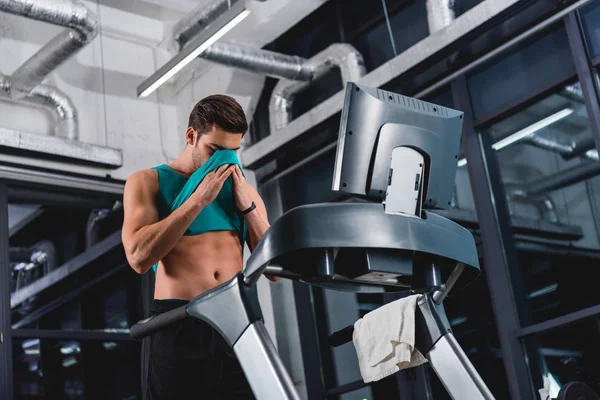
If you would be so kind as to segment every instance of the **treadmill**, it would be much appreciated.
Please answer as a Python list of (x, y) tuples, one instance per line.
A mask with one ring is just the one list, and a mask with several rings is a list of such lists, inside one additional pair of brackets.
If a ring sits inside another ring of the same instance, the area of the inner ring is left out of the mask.
[[(451, 290), (466, 286), (479, 276), (480, 268), (474, 238), (467, 230), (450, 220), (426, 210), (450, 208), (462, 131), (462, 112), (379, 89), (348, 82), (339, 133), (332, 189), (364, 201), (304, 205), (291, 209), (273, 223), (248, 260), (244, 269), (229, 281), (196, 297), (186, 305), (166, 313), (143, 320), (131, 327), (131, 334), (135, 339), (148, 336), (183, 318), (199, 318), (214, 327), (234, 350), (256, 398), (262, 400), (300, 399), (264, 325), (255, 285), (263, 273), (279, 276), (330, 289), (357, 292), (380, 292), (401, 291), (419, 295), (416, 317), (416, 347), (427, 359), (453, 399), (495, 399), (454, 337), (442, 303)], [(350, 340), (352, 328), (348, 327), (329, 339), (334, 346)]]

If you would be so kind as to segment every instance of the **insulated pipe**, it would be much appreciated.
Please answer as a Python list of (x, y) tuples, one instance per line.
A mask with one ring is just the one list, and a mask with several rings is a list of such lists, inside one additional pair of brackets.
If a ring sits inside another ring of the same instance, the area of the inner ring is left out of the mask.
[[(312, 79), (312, 71), (304, 65), (306, 59), (296, 56), (286, 55), (270, 51), (237, 44), (220, 41), (213, 44), (200, 54), (200, 58), (227, 66), (262, 74), (276, 78), (280, 78), (305, 81)], [(188, 42), (202, 31), (239, 0), (217, 0), (207, 5), (202, 5), (191, 11), (189, 15), (177, 22), (173, 29), (173, 37), (179, 50), (183, 49)]]
[[(316, 80), (336, 66), (340, 69), (343, 84), (350, 81), (355, 82), (365, 75), (366, 71), (362, 55), (352, 46), (348, 44), (332, 44), (327, 48), (314, 56), (307, 61), (305, 65), (313, 71), (313, 76), (312, 81)], [(288, 125), (292, 118), (292, 106), (296, 95), (310, 86), (312, 82), (300, 81), (280, 80), (275, 87), (272, 93), (269, 106), (270, 126), (272, 134)]]
[(12, 87), (9, 94), (12, 99), (23, 99), (55, 69), (94, 39), (97, 34), (97, 16), (81, 3), (71, 1), (51, 0), (0, 0), (0, 11), (62, 26), (68, 27), (51, 40), (22, 65), (11, 75)]
[(427, 19), (430, 35), (444, 28), (452, 23), (455, 18), (455, 0), (426, 0)]
[(549, 196), (539, 195), (541, 196), (533, 196), (522, 187), (506, 184), (507, 188), (507, 196), (508, 200), (531, 204), (535, 205), (538, 210), (540, 217), (554, 223), (558, 223), (560, 222), (555, 204)]
[(595, 148), (595, 143), (593, 138), (591, 135), (587, 135), (583, 139), (577, 140), (572, 143), (572, 151), (569, 153), (562, 154), (562, 157), (567, 160), (574, 158), (581, 155), (594, 148)]
[(553, 137), (546, 134), (544, 135), (537, 132), (523, 139), (523, 142), (548, 150), (558, 153), (566, 160), (571, 159), (577, 156), (583, 155), (588, 158), (596, 160), (599, 159), (597, 155), (586, 154), (587, 151), (593, 149), (595, 145), (593, 138), (589, 135), (585, 135), (585, 137), (571, 141), (567, 141), (558, 137)]
[(313, 72), (306, 64), (307, 60), (301, 57), (286, 55), (266, 50), (253, 48), (246, 46), (224, 42), (217, 42), (205, 50), (200, 56), (201, 58), (227, 66), (261, 74), (276, 78), (282, 78), (303, 81), (310, 81), (313, 76)]
[[(228, 43), (221, 42), (213, 44), (198, 57), (225, 65), (281, 79), (276, 86), (272, 94), (269, 107), (271, 129), (272, 133), (286, 126), (292, 119), (291, 110), (295, 95), (310, 86), (312, 82), (322, 76), (332, 68), (339, 67), (343, 83), (360, 79), (366, 72), (362, 55), (352, 46), (348, 44), (334, 44), (308, 60), (299, 57), (280, 54), (269, 51)], [(176, 24), (173, 30), (174, 39), (180, 50), (194, 37), (204, 30), (211, 22), (229, 9), (231, 4), (237, 1), (229, 0), (218, 0), (210, 4), (198, 7), (187, 16)]]
[(54, 135), (74, 140), (78, 139), (78, 113), (71, 99), (59, 89), (41, 84), (32, 89), (24, 98), (17, 100), (11, 99), (12, 81), (11, 77), (0, 75), (0, 98), (3, 98), (25, 104), (41, 107), (47, 110), (52, 114), (55, 124)]
[(173, 28), (173, 37), (180, 50), (194, 37), (204, 30), (213, 21), (228, 10), (232, 6), (240, 0), (217, 0), (209, 4), (203, 4), (197, 7), (193, 10), (185, 17), (178, 21)]
[(543, 195), (549, 192), (575, 184), (600, 174), (600, 162), (590, 160), (568, 169), (566, 169), (556, 174), (546, 177), (527, 185), (527, 194), (535, 196)]

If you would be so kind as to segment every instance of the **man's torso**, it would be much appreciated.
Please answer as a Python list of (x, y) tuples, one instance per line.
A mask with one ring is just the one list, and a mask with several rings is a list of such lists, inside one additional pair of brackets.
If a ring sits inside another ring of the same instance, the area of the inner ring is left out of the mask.
[[(186, 233), (166, 256), (159, 262), (156, 274), (155, 291), (154, 295), (155, 299), (177, 299), (190, 300), (200, 294), (229, 280), (242, 269), (243, 257), (239, 230), (215, 230), (205, 231), (211, 228), (202, 223), (203, 214), (202, 212), (192, 226), (196, 226), (196, 231)], [(171, 202), (178, 194), (187, 179), (163, 166), (162, 171), (158, 169), (156, 177), (159, 181), (159, 193), (157, 193), (157, 202), (163, 219), (165, 215), (164, 206)], [(204, 218), (219, 219), (208, 211), (204, 213)]]

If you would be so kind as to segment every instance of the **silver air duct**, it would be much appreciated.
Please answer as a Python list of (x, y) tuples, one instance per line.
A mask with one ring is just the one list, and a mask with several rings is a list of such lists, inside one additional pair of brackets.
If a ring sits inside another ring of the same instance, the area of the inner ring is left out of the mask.
[[(366, 71), (362, 55), (353, 47), (348, 44), (333, 44), (320, 53), (307, 60), (300, 57), (280, 54), (273, 52), (225, 42), (219, 42), (214, 44), (202, 53), (199, 57), (216, 63), (281, 79), (276, 86), (272, 94), (269, 107), (271, 131), (272, 133), (286, 126), (292, 119), (291, 109), (294, 98), (298, 93), (307, 88), (317, 79), (333, 68), (339, 67), (342, 77), (342, 82), (355, 81), (365, 75)], [(218, 0), (210, 4), (198, 7), (187, 16), (176, 24), (173, 30), (174, 39), (180, 50), (196, 35), (206, 28), (211, 22), (229, 9), (231, 4), (239, 0)]]
[(355, 82), (365, 75), (366, 71), (362, 55), (352, 46), (348, 44), (332, 44), (326, 49), (305, 62), (305, 66), (311, 70), (313, 75), (311, 81), (302, 81), (280, 80), (275, 87), (272, 93), (269, 106), (270, 126), (272, 134), (288, 125), (292, 118), (292, 104), (297, 94), (310, 86), (312, 82), (316, 80), (334, 67), (338, 67), (340, 70), (343, 84), (349, 81)]
[(69, 1), (15, 0), (0, 0), (0, 10), (9, 13), (66, 27), (68, 28), (59, 34), (44, 46), (14, 72), (11, 76), (12, 86), (8, 96), (13, 99), (23, 99), (55, 69), (94, 39), (97, 33), (97, 16), (81, 3)]
[(211, 46), (200, 55), (201, 58), (227, 66), (245, 70), (266, 75), (271, 77), (305, 81), (312, 79), (313, 74), (312, 70), (305, 65), (306, 59), (296, 56), (291, 56), (265, 50), (253, 48), (241, 45), (224, 42), (217, 42)]
[(181, 50), (185, 45), (188, 42), (206, 28), (213, 21), (228, 10), (233, 5), (240, 0), (217, 0), (209, 4), (204, 4), (199, 6), (190, 12), (189, 15), (177, 22), (173, 28), (173, 37), (178, 46), (178, 50)]
[(589, 160), (591, 161), (586, 161), (581, 164), (561, 171), (556, 174), (542, 178), (537, 181), (527, 185), (527, 193), (531, 196), (537, 196), (544, 195), (548, 193), (583, 181), (596, 176), (600, 174), (600, 162)]
[(455, 0), (426, 0), (427, 19), (429, 28), (429, 33), (433, 34), (451, 24), (455, 18)]
[(55, 135), (42, 135), (0, 128), (0, 145), (22, 151), (69, 159), (110, 168), (122, 167), (122, 152), (119, 150), (78, 141), (78, 124), (77, 111), (69, 97), (58, 89), (40, 84), (52, 71), (94, 39), (97, 34), (97, 16), (80, 3), (75, 1), (45, 0), (0, 0), (0, 12), (7, 12), (16, 15), (65, 27), (67, 28), (45, 45), (10, 76), (0, 76), (0, 98), (45, 108), (51, 111), (55, 120)]
[[(76, 108), (69, 97), (57, 88), (44, 85), (38, 85), (24, 98), (17, 101), (20, 103), (41, 107), (47, 110), (52, 114), (55, 124), (55, 128), (54, 135), (73, 140), (78, 139), (78, 117)], [(5, 98), (10, 99), (10, 94), (12, 83), (11, 77), (0, 75), (0, 98)]]
[[(221, 41), (208, 47), (199, 57), (206, 60), (226, 66), (266, 75), (271, 77), (305, 81), (312, 79), (312, 71), (304, 65), (306, 59), (296, 56), (291, 56), (269, 51)], [(207, 5), (202, 5), (193, 10), (188, 16), (177, 22), (173, 29), (173, 37), (179, 50), (183, 49), (190, 40), (200, 33), (216, 19), (239, 0), (217, 0)]]
[(532, 196), (521, 186), (510, 184), (505, 184), (507, 191), (507, 200), (516, 202), (535, 205), (541, 218), (554, 223), (560, 223), (555, 204), (549, 196), (541, 195), (537, 197)]
[(590, 159), (598, 160), (598, 153), (588, 151), (594, 148), (594, 141), (590, 134), (582, 138), (570, 141), (565, 140), (558, 137), (554, 137), (538, 132), (536, 132), (531, 135), (523, 139), (523, 142), (540, 148), (558, 153), (565, 159), (570, 159), (576, 156), (581, 155)]

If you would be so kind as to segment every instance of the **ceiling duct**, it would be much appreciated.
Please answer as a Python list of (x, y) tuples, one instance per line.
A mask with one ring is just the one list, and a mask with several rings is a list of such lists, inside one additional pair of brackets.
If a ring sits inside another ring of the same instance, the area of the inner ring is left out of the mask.
[(426, 3), (427, 18), (429, 30), (429, 33), (432, 34), (444, 28), (452, 23), (455, 18), (455, 0), (427, 0)]
[(220, 16), (231, 8), (236, 2), (244, 0), (217, 0), (211, 3), (200, 5), (193, 10), (185, 17), (178, 21), (173, 28), (173, 37), (178, 47), (179, 52), (193, 38), (205, 29)]
[[(16, 100), (20, 103), (37, 106), (45, 109), (50, 112), (53, 117), (55, 125), (54, 126), (55, 131), (53, 133), (57, 136), (69, 139), (78, 139), (78, 117), (76, 108), (69, 97), (57, 88), (44, 85), (39, 85), (30, 91), (28, 95), (22, 99)], [(12, 83), (11, 78), (6, 76), (0, 75), (0, 98), (4, 98), (10, 100), (15, 101), (10, 98), (10, 90)]]
[(561, 171), (556, 174), (542, 178), (535, 182), (526, 184), (527, 192), (530, 196), (537, 196), (544, 195), (548, 193), (583, 181), (596, 176), (600, 174), (600, 162), (589, 160), (578, 165)]
[(266, 75), (272, 77), (303, 81), (307, 81), (311, 80), (313, 76), (313, 72), (306, 64), (306, 59), (296, 56), (291, 56), (266, 50), (253, 48), (246, 46), (225, 42), (217, 42), (205, 50), (199, 57), (226, 66)]
[(51, 72), (93, 40), (97, 34), (97, 16), (81, 3), (71, 1), (49, 0), (0, 0), (0, 10), (9, 13), (66, 27), (68, 28), (57, 35), (17, 69), (11, 76), (12, 86), (9, 94), (11, 98), (22, 99), (35, 87), (41, 83)]
[[(200, 58), (227, 66), (232, 67), (281, 79), (274, 89), (270, 101), (269, 110), (272, 133), (286, 126), (292, 119), (291, 109), (295, 97), (298, 93), (307, 88), (316, 80), (335, 67), (339, 68), (342, 76), (342, 82), (355, 81), (366, 74), (363, 57), (355, 48), (348, 44), (334, 44), (308, 60), (300, 57), (285, 55), (269, 51), (226, 42), (220, 42), (212, 45), (200, 54)], [(210, 4), (198, 7), (187, 16), (176, 24), (173, 30), (173, 37), (179, 49), (183, 49), (187, 43), (209, 26), (216, 19), (239, 0), (218, 0)]]
[(590, 151), (594, 146), (593, 138), (587, 135), (583, 138), (568, 141), (556, 136), (536, 132), (522, 139), (523, 143), (529, 144), (547, 150), (560, 154), (565, 159), (571, 159), (577, 156), (583, 156), (589, 160), (577, 166), (561, 171), (556, 174), (545, 177), (521, 187), (507, 187), (507, 196), (509, 200), (529, 203), (537, 205), (541, 217), (545, 218), (552, 222), (559, 222), (555, 207), (548, 193), (571, 185), (600, 174), (600, 163), (597, 151)]
[(540, 218), (555, 223), (560, 223), (556, 207), (553, 201), (550, 197), (545, 195), (535, 196), (531, 196), (524, 187), (512, 184), (505, 184), (506, 188), (507, 198), (509, 201), (534, 205), (537, 208)]
[(0, 75), (0, 99), (41, 107), (51, 112), (55, 122), (53, 135), (41, 135), (0, 128), (0, 145), (14, 150), (19, 154), (23, 152), (33, 152), (36, 156), (44, 155), (51, 159), (67, 159), (81, 163), (111, 168), (122, 167), (122, 152), (116, 149), (80, 142), (77, 110), (69, 97), (58, 89), (40, 84), (49, 74), (95, 38), (97, 34), (97, 16), (81, 3), (74, 1), (48, 0), (0, 0), (0, 11), (68, 28), (57, 35), (17, 69), (11, 76)]
[(343, 85), (350, 81), (355, 82), (367, 73), (362, 55), (352, 46), (348, 44), (332, 44), (327, 48), (306, 61), (305, 65), (312, 71), (313, 75), (311, 81), (303, 81), (281, 80), (276, 84), (271, 96), (269, 106), (270, 127), (271, 135), (286, 127), (292, 120), (292, 105), (297, 94), (306, 89), (315, 81), (332, 69), (336, 67), (340, 69)]
[(593, 149), (595, 145), (592, 135), (585, 135), (585, 137), (569, 141), (555, 136), (551, 136), (547, 134), (542, 134), (539, 132), (535, 132), (532, 134), (522, 139), (524, 143), (530, 144), (540, 148), (558, 153), (565, 159), (571, 159), (580, 155), (590, 159), (597, 160), (599, 159), (597, 151), (588, 151)]

